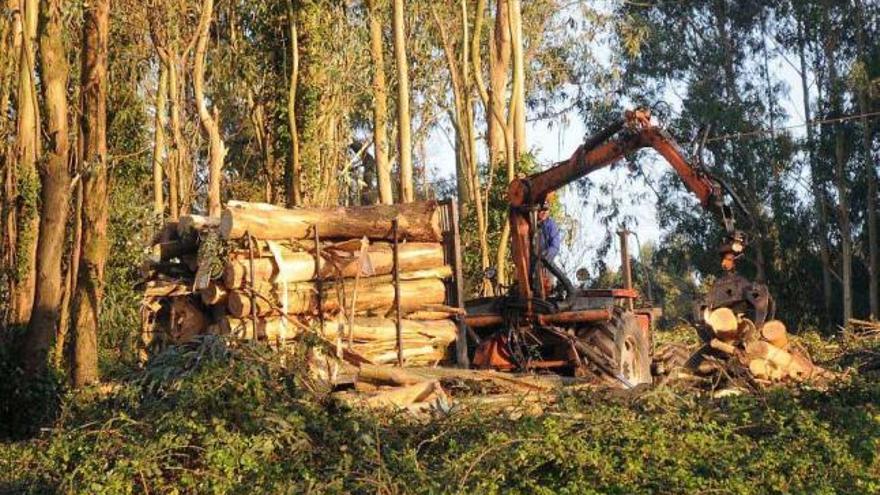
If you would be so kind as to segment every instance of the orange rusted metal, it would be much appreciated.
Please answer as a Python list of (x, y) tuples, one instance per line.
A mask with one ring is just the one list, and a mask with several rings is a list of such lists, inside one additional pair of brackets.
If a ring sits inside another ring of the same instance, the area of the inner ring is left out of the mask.
[(536, 315), (536, 320), (543, 325), (551, 325), (571, 323), (578, 323), (591, 322), (606, 321), (611, 319), (611, 312), (607, 309), (596, 309), (592, 310), (572, 311), (549, 314)]
[[(695, 194), (704, 208), (711, 208), (723, 194), (721, 186), (703, 170), (691, 164), (673, 138), (662, 129), (652, 124), (649, 109), (637, 109), (625, 112), (624, 118), (617, 121), (591, 138), (574, 152), (569, 159), (558, 163), (546, 170), (511, 182), (508, 188), (508, 200), (510, 205), (511, 249), (519, 293), (523, 300), (530, 301), (532, 294), (530, 279), (530, 228), (527, 211), (528, 207), (543, 202), (548, 194), (592, 172), (612, 164), (630, 153), (642, 148), (651, 147), (666, 159), (685, 184), (687, 188)], [(619, 132), (621, 137), (614, 138)]]
[[(611, 314), (608, 309), (594, 309), (592, 310), (572, 311), (547, 314), (534, 315), (535, 321), (542, 325), (553, 325), (569, 323), (579, 323), (605, 321), (610, 320)], [(496, 326), (503, 324), (505, 319), (500, 315), (491, 314), (487, 315), (469, 315), (464, 318), (464, 323), (473, 328), (482, 328)]]
[(503, 335), (497, 335), (492, 338), (483, 342), (477, 349), (473, 361), (474, 366), (478, 368), (490, 368), (498, 370), (511, 370), (517, 367), (512, 361), (507, 345), (507, 338)]
[(505, 321), (501, 315), (488, 314), (490, 315), (469, 315), (464, 317), (465, 324), (472, 328), (482, 328), (500, 325)]

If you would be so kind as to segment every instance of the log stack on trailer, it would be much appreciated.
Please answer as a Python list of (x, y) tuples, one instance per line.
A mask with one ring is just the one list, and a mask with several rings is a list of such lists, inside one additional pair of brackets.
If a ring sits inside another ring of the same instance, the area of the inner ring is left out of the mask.
[(460, 331), (456, 319), (461, 313), (455, 276), (457, 256), (444, 240), (455, 234), (454, 205), (431, 202), (353, 207), (285, 209), (274, 205), (232, 201), (217, 219), (189, 214), (165, 225), (154, 241), (150, 258), (145, 264), (143, 337), (146, 348), (167, 343), (183, 343), (203, 334), (216, 334), (280, 345), (297, 341), (306, 333), (314, 334), (323, 342), (358, 363), (416, 365), (433, 365), (452, 358), (451, 347)]

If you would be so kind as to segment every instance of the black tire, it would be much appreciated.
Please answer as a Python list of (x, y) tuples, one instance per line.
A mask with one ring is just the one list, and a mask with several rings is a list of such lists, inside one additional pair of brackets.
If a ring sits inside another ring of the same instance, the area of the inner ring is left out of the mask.
[(633, 313), (615, 309), (611, 320), (597, 327), (593, 327), (581, 340), (599, 353), (604, 359), (605, 363), (616, 373), (617, 377), (608, 377), (614, 379), (622, 377), (633, 386), (653, 383), (653, 377), (651, 371), (651, 346), (648, 336), (640, 328), (636, 317)]

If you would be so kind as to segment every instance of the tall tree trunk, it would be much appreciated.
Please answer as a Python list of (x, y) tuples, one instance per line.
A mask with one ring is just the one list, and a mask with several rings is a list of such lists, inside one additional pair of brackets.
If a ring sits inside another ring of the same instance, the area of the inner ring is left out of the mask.
[[(862, 143), (865, 174), (867, 180), (866, 203), (866, 219), (868, 235), (869, 267), (869, 300), (871, 316), (875, 318), (880, 318), (880, 302), (878, 292), (880, 288), (880, 276), (878, 276), (878, 252), (880, 248), (878, 240), (877, 198), (877, 180), (874, 161), (872, 155), (872, 130), (871, 121), (866, 117), (862, 117)], [(857, 54), (866, 72), (869, 64), (865, 39), (865, 8), (863, 0), (856, 0), (857, 21), (854, 27), (856, 32)], [(868, 97), (869, 80), (859, 82), (858, 97), (859, 110), (862, 115), (870, 112)]]
[(67, 211), (70, 194), (70, 177), (67, 172), (67, 157), (69, 148), (67, 124), (67, 57), (64, 52), (63, 25), (60, 0), (44, 0), (40, 5), (40, 65), (44, 107), (46, 111), (46, 131), (49, 141), (47, 155), (40, 168), (41, 195), (40, 230), (37, 246), (37, 271), (34, 307), (25, 341), (23, 361), (26, 370), (31, 373), (39, 373), (48, 364), (47, 357), (57, 330), (62, 290), (61, 259), (64, 252), (64, 233), (67, 222)]
[(369, 12), (370, 48), (373, 69), (372, 78), (373, 100), (373, 122), (376, 171), (379, 193), (380, 204), (394, 204), (391, 174), (391, 169), (388, 154), (387, 119), (387, 89), (385, 77), (385, 67), (383, 49), (383, 35), (381, 13), (376, 4), (376, 0), (368, 0), (367, 4)]
[[(490, 160), (494, 167), (506, 162), (506, 147), (504, 134), (505, 108), (509, 67), (510, 63), (511, 46), (508, 14), (509, 8), (507, 0), (496, 0), (496, 7), (493, 34), (490, 44), (490, 56), (489, 107), (486, 118), (488, 123), (487, 136)], [(500, 116), (495, 118), (489, 116)]]
[[(525, 68), (524, 64), (521, 7), (521, 0), (509, 0), (509, 23), (511, 35), (511, 43), (513, 63), (513, 84), (511, 108), (513, 117), (514, 151), (518, 162), (527, 150), (525, 132)], [(507, 179), (511, 182), (514, 178), (509, 171)]]
[(214, 105), (213, 114), (208, 110), (204, 92), (204, 79), (205, 65), (211, 20), (213, 13), (213, 0), (203, 0), (198, 29), (198, 39), (195, 52), (193, 85), (195, 97), (201, 123), (209, 141), (208, 199), (208, 216), (219, 217), (221, 211), (220, 188), (223, 161), (226, 153), (225, 147), (220, 134), (219, 115), (216, 105)]
[[(4, 274), (3, 281), (9, 294), (14, 288), (14, 273), (16, 249), (16, 196), (15, 185), (17, 156), (15, 151), (16, 143), (5, 141), (0, 146), (0, 161), (2, 176), (2, 196), (0, 227), (2, 227), (0, 250), (0, 268)], [(11, 99), (16, 98), (17, 80), (21, 50), (22, 32), (21, 16), (18, 10), (18, 0), (6, 0), (5, 7), (11, 14), (2, 18), (6, 21), (6, 36), (2, 39), (3, 47), (3, 60), (2, 71), (3, 85), (0, 92), (0, 105), (4, 108), (9, 108)], [(15, 133), (16, 122), (4, 111), (0, 116), (0, 131), (10, 136)], [(14, 300), (0, 301), (0, 326), (9, 323)]]
[(288, 0), (287, 7), (288, 25), (289, 29), (291, 68), (288, 86), (288, 98), (287, 105), (288, 121), (291, 143), (289, 166), (287, 174), (287, 207), (302, 205), (302, 196), (301, 192), (302, 174), (300, 162), (299, 141), (296, 110), (296, 100), (299, 70), (299, 55), (298, 36), (294, 0)]
[[(508, 183), (513, 181), (516, 173), (515, 166), (521, 159), (526, 150), (525, 133), (525, 89), (523, 43), (522, 31), (521, 4), (520, 0), (508, 0), (508, 29), (510, 33), (510, 42), (513, 66), (512, 71), (512, 87), (509, 108), (507, 127), (507, 135), (512, 137), (512, 143), (508, 143), (507, 176)], [(503, 224), (497, 255), (498, 275), (499, 284), (507, 284), (507, 257), (511, 227), (508, 221)]]
[[(848, 181), (846, 166), (847, 156), (842, 125), (838, 124), (832, 124), (834, 145), (834, 180), (838, 195), (837, 212), (840, 233), (841, 251), (842, 314), (844, 326), (853, 316), (852, 309), (853, 298), (852, 289), (852, 243), (851, 224), (849, 216)], [(826, 4), (825, 17), (823, 22), (824, 34), (823, 45), (825, 58), (828, 68), (828, 96), (830, 101), (832, 117), (842, 117), (842, 96), (843, 88), (837, 74), (836, 60), (838, 45), (838, 36), (828, 19), (830, 6)]]
[(83, 21), (81, 88), (82, 101), (81, 122), (82, 148), (83, 158), (81, 162), (86, 172), (83, 183), (83, 235), (78, 280), (73, 303), (74, 317), (72, 379), (74, 386), (81, 387), (98, 381), (98, 353), (97, 338), (100, 308), (103, 298), (104, 270), (107, 254), (107, 175), (106, 114), (108, 32), (110, 0), (94, 0), (84, 6)]
[(400, 193), (399, 201), (404, 202), (412, 202), (414, 198), (411, 134), (409, 80), (408, 65), (405, 42), (404, 9), (404, 0), (393, 0), (393, 25), (394, 37), (393, 41), (398, 77), (398, 157), (400, 184)]
[(273, 203), (275, 200), (275, 172), (274, 155), (271, 136), (272, 125), (267, 125), (266, 120), (266, 106), (264, 102), (257, 99), (249, 89), (247, 99), (248, 105), (250, 109), (250, 120), (254, 130), (254, 135), (260, 154), (263, 165), (263, 174), (265, 179), (264, 196), (265, 203)]
[(168, 81), (168, 70), (165, 64), (160, 64), (160, 74), (156, 90), (155, 105), (155, 130), (152, 162), (153, 182), (153, 211), (155, 218), (161, 221), (164, 213), (164, 174), (163, 169), (165, 162), (165, 132), (167, 107)]
[(71, 316), (70, 305), (78, 275), (78, 270), (82, 241), (82, 224), (83, 188), (82, 181), (77, 181), (74, 195), (73, 230), (73, 238), (70, 245), (70, 251), (68, 255), (68, 267), (65, 276), (65, 284), (62, 296), (58, 330), (53, 352), (53, 360), (55, 367), (61, 369), (64, 363)]
[(172, 151), (169, 157), (167, 171), (169, 178), (169, 218), (173, 221), (177, 220), (181, 212), (182, 195), (181, 170), (184, 165), (184, 158), (187, 154), (181, 127), (181, 118), (180, 83), (178, 79), (178, 67), (175, 61), (169, 60), (167, 65), (169, 81), (168, 87), (169, 93), (170, 110), (169, 114), (172, 140)]
[(806, 59), (806, 37), (805, 26), (799, 20), (798, 29), (798, 51), (800, 67), (800, 75), (803, 98), (804, 118), (807, 123), (806, 130), (809, 162), (811, 177), (811, 186), (817, 217), (817, 224), (819, 240), (820, 258), (822, 269), (823, 304), (826, 321), (831, 321), (832, 295), (832, 273), (828, 235), (828, 217), (824, 187), (821, 182), (819, 165), (816, 154), (816, 143), (814, 126), (810, 123), (812, 119), (810, 101), (809, 83), (807, 78), (808, 66)]
[(290, 151), (285, 172), (285, 181), (286, 203), (287, 207), (293, 207), (302, 204), (301, 185), (301, 171), (296, 108), (297, 89), (299, 74), (299, 49), (296, 13), (293, 0), (287, 0), (287, 15), (289, 44), (290, 70), (288, 80), (287, 110), (288, 124), (288, 129), (290, 137)]
[(16, 192), (18, 197), (16, 238), (15, 285), (12, 295), (12, 312), (10, 323), (18, 325), (27, 324), (32, 314), (36, 275), (35, 270), (37, 241), (39, 233), (39, 218), (37, 207), (40, 186), (36, 166), (41, 148), (40, 120), (35, 78), (35, 58), (38, 10), (39, 1), (35, 0), (24, 0), (19, 4), (23, 6), (21, 17), (22, 33), (20, 49), (18, 79), (17, 123), (18, 161)]

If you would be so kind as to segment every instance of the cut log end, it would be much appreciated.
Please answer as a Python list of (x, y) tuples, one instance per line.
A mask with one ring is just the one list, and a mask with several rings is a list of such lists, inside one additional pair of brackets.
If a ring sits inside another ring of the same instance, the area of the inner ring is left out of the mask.
[(735, 314), (731, 309), (725, 307), (721, 307), (712, 311), (707, 315), (706, 322), (720, 339), (725, 340), (729, 340), (736, 337), (738, 333), (739, 322)]
[(763, 338), (775, 346), (781, 348), (786, 348), (788, 344), (788, 338), (785, 325), (780, 320), (770, 320), (764, 324), (761, 330), (761, 334)]

